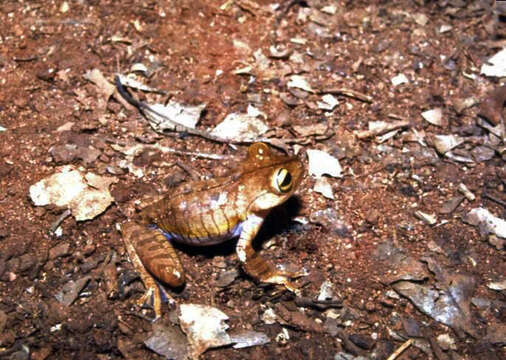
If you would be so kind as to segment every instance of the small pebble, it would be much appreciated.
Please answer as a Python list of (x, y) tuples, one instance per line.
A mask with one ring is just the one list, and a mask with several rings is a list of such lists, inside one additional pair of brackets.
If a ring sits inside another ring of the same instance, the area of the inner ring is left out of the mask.
[(68, 243), (62, 243), (54, 247), (49, 250), (49, 257), (51, 260), (55, 259), (59, 257), (67, 256), (69, 253), (70, 244)]

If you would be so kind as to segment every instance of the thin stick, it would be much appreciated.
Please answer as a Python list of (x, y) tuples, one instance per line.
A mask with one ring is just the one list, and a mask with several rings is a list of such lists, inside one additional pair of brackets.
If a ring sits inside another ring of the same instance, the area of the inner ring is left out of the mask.
[(66, 209), (52, 224), (49, 230), (50, 234), (54, 234), (55, 233), (57, 229), (64, 220), (71, 215), (71, 211), (70, 209)]
[(373, 99), (371, 96), (367, 95), (351, 89), (345, 88), (326, 88), (328, 89), (323, 89), (319, 91), (320, 94), (323, 93), (338, 94), (357, 99), (368, 103), (372, 103)]
[(129, 103), (139, 109), (145, 116), (149, 118), (155, 115), (159, 117), (167, 120), (171, 122), (174, 127), (174, 132), (181, 133), (185, 133), (202, 137), (206, 139), (221, 143), (233, 143), (235, 142), (215, 136), (207, 132), (185, 126), (179, 123), (173, 121), (169, 119), (163, 114), (153, 109), (151, 106), (144, 102), (138, 100), (134, 98), (128, 92), (123, 85), (119, 76), (115, 76), (115, 82), (116, 88), (121, 96)]
[(359, 139), (364, 139), (370, 137), (384, 134), (391, 131), (409, 126), (410, 122), (407, 120), (402, 120), (387, 124), (386, 125), (372, 130), (356, 131), (355, 134)]
[(394, 360), (414, 342), (414, 339), (409, 339), (398, 348), (395, 352), (390, 355), (387, 360)]
[(482, 194), (483, 197), (495, 202), (501, 205), (506, 208), (506, 202), (496, 197), (491, 194), (485, 192), (485, 193)]
[(157, 144), (151, 145), (137, 144), (133, 146), (129, 147), (123, 147), (118, 144), (112, 144), (111, 147), (115, 150), (121, 152), (126, 155), (134, 156), (138, 154), (142, 151), (146, 149), (158, 150), (163, 153), (173, 153), (179, 155), (190, 156), (214, 160), (223, 160), (229, 158), (231, 156), (198, 152), (183, 151), (164, 146)]

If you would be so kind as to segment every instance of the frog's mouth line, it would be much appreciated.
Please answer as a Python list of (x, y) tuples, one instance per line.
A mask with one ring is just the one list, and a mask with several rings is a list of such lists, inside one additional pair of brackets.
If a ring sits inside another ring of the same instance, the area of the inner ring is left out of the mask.
[[(270, 211), (271, 209), (282, 204), (283, 203), (294, 194), (293, 190), (289, 192), (284, 194), (275, 194), (276, 198), (284, 198), (284, 200), (282, 201), (277, 201), (273, 204), (271, 204), (267, 207), (264, 209), (260, 209), (254, 212), (257, 213), (262, 213), (266, 216)], [(251, 208), (262, 196), (268, 195), (272, 192), (264, 190), (253, 199), (248, 205), (246, 209), (246, 214), (250, 214), (252, 213)]]
[(246, 209), (246, 213), (249, 213), (252, 206), (259, 198), (266, 194), (268, 194), (268, 191), (264, 190), (251, 201), (250, 202), (247, 206)]

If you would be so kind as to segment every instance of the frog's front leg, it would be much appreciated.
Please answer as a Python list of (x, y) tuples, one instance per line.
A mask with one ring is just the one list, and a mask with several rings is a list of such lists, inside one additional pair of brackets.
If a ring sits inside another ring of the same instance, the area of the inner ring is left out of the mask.
[[(160, 288), (154, 279), (153, 276), (165, 283), (174, 287), (181, 286), (184, 282), (184, 274), (182, 266), (174, 249), (170, 243), (161, 232), (156, 229), (152, 229), (132, 221), (122, 224), (121, 229), (125, 246), (135, 270), (139, 273), (146, 289), (146, 293), (139, 299), (139, 304), (141, 305), (152, 300), (155, 314), (155, 320), (161, 316), (162, 297)], [(175, 302), (168, 294), (163, 294), (168, 297), (170, 302)]]
[(237, 244), (236, 251), (239, 259), (242, 263), (244, 270), (252, 277), (262, 282), (284, 285), (287, 289), (298, 295), (300, 291), (289, 279), (300, 276), (300, 274), (282, 271), (275, 268), (253, 250), (252, 242), (260, 229), (265, 218), (257, 215), (250, 215), (242, 224), (242, 230)]

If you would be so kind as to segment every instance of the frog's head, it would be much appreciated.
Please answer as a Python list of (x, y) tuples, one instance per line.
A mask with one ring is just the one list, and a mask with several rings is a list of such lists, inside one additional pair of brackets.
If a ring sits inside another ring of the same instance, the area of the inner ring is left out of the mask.
[(291, 196), (298, 186), (302, 178), (303, 170), (303, 166), (300, 160), (295, 156), (287, 156), (274, 153), (270, 147), (264, 143), (253, 143), (248, 150), (248, 156), (243, 165), (242, 183), (245, 185), (244, 190), (248, 195), (250, 205), (247, 209), (252, 212), (264, 211), (269, 210), (285, 201)]

